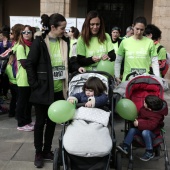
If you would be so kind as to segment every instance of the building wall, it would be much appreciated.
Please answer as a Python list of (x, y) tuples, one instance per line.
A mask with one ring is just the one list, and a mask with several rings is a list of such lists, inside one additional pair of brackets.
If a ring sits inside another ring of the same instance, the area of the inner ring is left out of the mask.
[(39, 16), (40, 14), (40, 0), (31, 0), (27, 1), (21, 0), (23, 1), (19, 0), (4, 0), (3, 3), (4, 3), (3, 6), (4, 7), (3, 10), (1, 7), (0, 12), (2, 9), (3, 16), (3, 22), (1, 23), (2, 25), (6, 24), (8, 25), (10, 24), (9, 17), (12, 16)]
[(71, 6), (70, 1), (72, 0), (41, 0), (40, 5), (40, 15), (41, 15), (45, 13), (49, 15), (53, 14), (54, 13), (59, 13), (65, 16), (65, 17), (69, 17), (70, 15), (70, 8)]
[(169, 13), (170, 9), (170, 0), (153, 0), (153, 6), (152, 19), (152, 23), (159, 27), (161, 29), (162, 33), (162, 35), (161, 44), (164, 45), (168, 52), (170, 52), (170, 11)]

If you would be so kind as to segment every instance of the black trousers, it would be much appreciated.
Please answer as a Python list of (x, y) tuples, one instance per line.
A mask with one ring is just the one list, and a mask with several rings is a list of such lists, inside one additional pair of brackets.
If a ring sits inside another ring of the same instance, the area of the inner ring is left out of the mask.
[[(48, 111), (49, 105), (35, 104), (35, 111), (36, 119), (34, 129), (34, 144), (36, 151), (36, 153), (41, 153), (42, 151), (45, 153), (47, 153), (51, 151), (52, 142), (55, 130), (56, 123), (52, 122), (49, 118), (48, 115)], [(60, 92), (55, 93), (54, 97), (55, 101), (60, 100), (64, 100), (63, 93), (62, 91)]]
[(32, 104), (29, 101), (31, 90), (31, 88), (29, 87), (18, 87), (18, 97), (16, 109), (17, 119), (18, 123), (18, 127), (21, 127), (26, 125), (32, 122), (31, 113)]
[(14, 116), (15, 116), (16, 112), (16, 106), (18, 95), (18, 86), (15, 84), (11, 84), (10, 82), (10, 89), (11, 95), (10, 106), (9, 115)]

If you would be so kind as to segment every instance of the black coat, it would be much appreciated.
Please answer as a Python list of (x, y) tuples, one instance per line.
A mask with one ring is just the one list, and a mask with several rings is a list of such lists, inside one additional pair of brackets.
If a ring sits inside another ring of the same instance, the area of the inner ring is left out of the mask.
[(49, 105), (53, 102), (54, 102), (54, 86), (53, 79), (51, 62), (50, 57), (46, 44), (42, 38), (37, 36), (30, 48), (30, 53), (29, 51), (28, 57), (26, 63), (26, 69), (28, 77), (28, 82), (32, 90), (30, 98), (30, 102), (38, 104), (42, 104)]

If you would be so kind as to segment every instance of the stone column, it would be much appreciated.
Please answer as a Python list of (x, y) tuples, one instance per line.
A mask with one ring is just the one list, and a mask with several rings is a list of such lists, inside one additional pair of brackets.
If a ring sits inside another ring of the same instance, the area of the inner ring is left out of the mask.
[(160, 28), (162, 32), (162, 36), (161, 43), (165, 47), (168, 52), (170, 52), (170, 11), (169, 13), (170, 9), (170, 0), (153, 0), (153, 4), (152, 19), (152, 24), (154, 24)]
[(65, 17), (69, 17), (70, 15), (70, 1), (72, 0), (41, 0), (40, 3), (40, 15), (45, 14), (43, 13), (50, 15), (54, 13), (59, 13), (65, 16)]

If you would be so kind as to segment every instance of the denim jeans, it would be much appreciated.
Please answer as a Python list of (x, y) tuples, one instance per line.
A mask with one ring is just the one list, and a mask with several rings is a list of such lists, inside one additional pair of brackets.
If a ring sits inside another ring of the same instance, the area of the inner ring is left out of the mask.
[(128, 145), (129, 146), (130, 146), (132, 142), (135, 135), (138, 135), (142, 137), (145, 143), (146, 149), (147, 150), (152, 150), (153, 148), (152, 143), (152, 139), (156, 137), (156, 136), (153, 132), (149, 130), (145, 130), (141, 131), (136, 128), (130, 128), (127, 135), (124, 140), (124, 143)]

